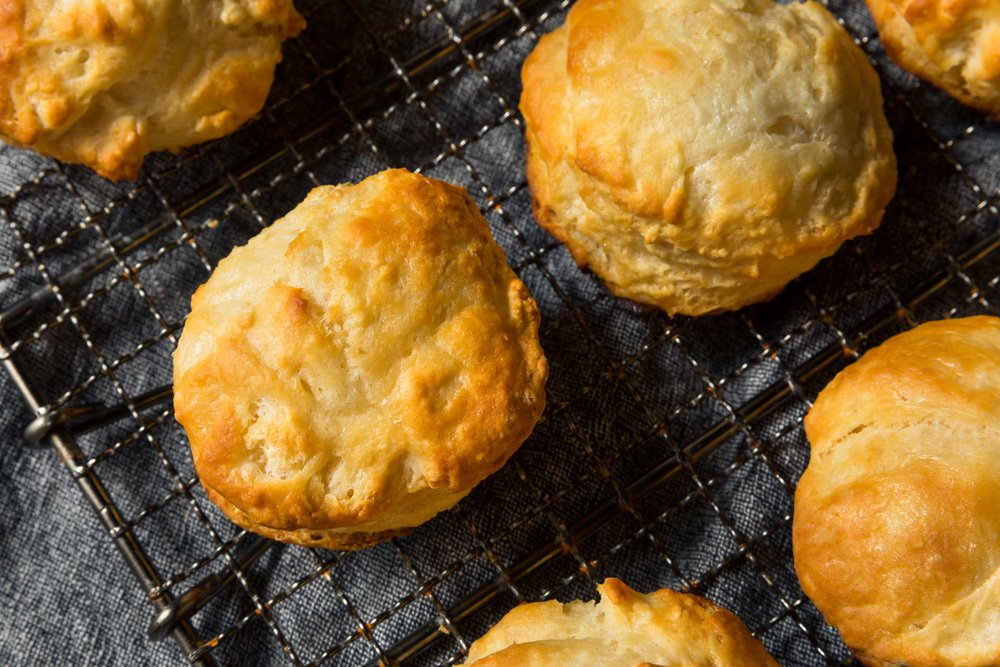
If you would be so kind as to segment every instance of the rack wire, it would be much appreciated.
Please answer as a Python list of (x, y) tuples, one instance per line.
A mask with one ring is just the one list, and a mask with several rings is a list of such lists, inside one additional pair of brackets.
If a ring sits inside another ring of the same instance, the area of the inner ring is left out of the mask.
[[(522, 600), (594, 598), (596, 581), (616, 575), (642, 591), (666, 586), (699, 592), (738, 613), (783, 665), (842, 664), (850, 654), (800, 590), (791, 565), (790, 530), (793, 488), (809, 457), (801, 420), (819, 389), (864, 349), (924, 320), (997, 311), (1000, 128), (889, 64), (860, 1), (827, 2), (880, 72), (901, 169), (900, 190), (877, 234), (848, 244), (770, 303), (713, 318), (672, 318), (611, 297), (598, 280), (575, 266), (565, 249), (532, 222), (524, 173), (519, 68), (538, 36), (560, 24), (570, 0), (311, 0), (298, 3), (311, 27), (288, 45), (270, 101), (262, 115), (232, 137), (174, 155), (153, 156), (136, 183), (113, 185), (86, 171), (4, 147), (0, 159), (16, 176), (0, 183), (0, 295), (0, 359), (37, 417), (25, 441), (52, 448), (96, 509), (101, 526), (120, 551), (167, 633), (191, 664), (459, 664), (471, 642)], [(205, 499), (169, 404), (170, 359), (192, 292), (222, 256), (290, 209), (316, 184), (355, 181), (389, 166), (405, 166), (467, 187), (543, 312), (542, 343), (550, 360), (549, 407), (532, 437), (505, 467), (457, 506), (408, 536), (355, 554), (273, 545), (236, 529)]]

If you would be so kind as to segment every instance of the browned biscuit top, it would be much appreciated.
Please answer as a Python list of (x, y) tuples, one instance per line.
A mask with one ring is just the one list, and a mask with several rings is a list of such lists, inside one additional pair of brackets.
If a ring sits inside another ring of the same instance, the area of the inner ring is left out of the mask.
[(931, 322), (887, 340), (840, 373), (820, 394), (805, 421), (812, 457), (796, 491), (793, 530), (794, 561), (804, 591), (865, 663), (875, 665), (903, 663), (915, 667), (984, 667), (1000, 663), (1000, 468), (997, 446), (1000, 441), (1000, 319), (991, 316)]
[(602, 599), (596, 604), (577, 601), (565, 605), (555, 601), (524, 604), (513, 609), (471, 647), (465, 664), (469, 667), (544, 667), (552, 665), (575, 665), (601, 667), (641, 667), (645, 665), (667, 667), (778, 667), (776, 663), (736, 616), (701, 597), (664, 589), (647, 594), (638, 594), (618, 579), (608, 579), (597, 587)]
[(0, 0), (0, 139), (66, 161), (86, 164), (102, 175), (116, 180), (136, 177), (147, 152), (176, 149), (228, 134), (260, 110), (270, 89), (275, 65), (281, 58), (281, 40), (298, 33), (306, 25), (289, 0), (73, 0), (67, 2)]
[(485, 477), (497, 470), (526, 438), (543, 410), (547, 365), (537, 338), (539, 311), (524, 286), (510, 270), (482, 215), (463, 189), (401, 170), (380, 173), (356, 185), (318, 187), (293, 211), (222, 261), (208, 282), (197, 291), (175, 358), (175, 412), (189, 436), (201, 482), (231, 505), (230, 517), (242, 525), (295, 541), (307, 534), (382, 532), (414, 527), (456, 502)]
[(1000, 0), (867, 0), (878, 27), (882, 44), (893, 59), (909, 71), (943, 89), (957, 99), (988, 113), (1000, 120)]
[(737, 308), (775, 295), (787, 282), (835, 251), (844, 240), (874, 230), (895, 190), (896, 176), (891, 132), (884, 116), (878, 78), (863, 53), (834, 18), (817, 2), (777, 4), (770, 0), (579, 0), (570, 11), (563, 26), (542, 38), (524, 65), (521, 108), (527, 122), (528, 172), (538, 221), (566, 244), (578, 262), (593, 269), (616, 294), (661, 307), (671, 313), (698, 314)]

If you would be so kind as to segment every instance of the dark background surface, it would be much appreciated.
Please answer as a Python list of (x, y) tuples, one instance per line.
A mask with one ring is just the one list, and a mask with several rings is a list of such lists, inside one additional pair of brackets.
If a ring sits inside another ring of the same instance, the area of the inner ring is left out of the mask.
[[(54, 407), (94, 401), (115, 405), (169, 381), (170, 355), (192, 291), (218, 259), (295, 205), (313, 184), (353, 181), (392, 165), (412, 168), (468, 187), (543, 313), (542, 343), (551, 362), (547, 416), (512, 462), (458, 505), (407, 537), (352, 555), (292, 548), (273, 550), (247, 572), (247, 583), (208, 606), (193, 622), (200, 640), (220, 639), (211, 655), (223, 664), (283, 664), (329, 658), (329, 664), (357, 664), (383, 656), (406, 634), (426, 623), (448, 625), (450, 633), (419, 658), (418, 665), (461, 659), (463, 648), (519, 600), (593, 598), (595, 581), (615, 575), (640, 590), (689, 587), (736, 611), (784, 665), (838, 663), (848, 652), (799, 590), (790, 559), (790, 493), (809, 456), (800, 421), (812, 397), (856, 353), (922, 320), (996, 311), (1000, 128), (887, 63), (861, 3), (844, 0), (828, 4), (860, 42), (881, 75), (900, 166), (900, 191), (876, 234), (850, 243), (771, 302), (719, 317), (675, 320), (614, 298), (531, 220), (518, 115), (519, 65), (539, 35), (559, 25), (567, 2), (491, 0), (349, 2), (316, 0), (298, 3), (311, 26), (288, 46), (266, 113), (232, 137), (175, 155), (153, 155), (137, 183), (111, 185), (79, 166), (61, 166), (23, 151), (0, 149), (0, 302), (5, 308), (117, 238), (162, 220), (157, 237), (129, 253), (8, 330), (3, 354), (21, 365), (41, 403)], [(24, 449), (19, 435), (31, 416), (6, 375), (0, 377), (0, 664), (162, 664), (182, 661), (175, 644), (150, 645), (143, 635), (154, 610), (54, 452)], [(227, 567), (219, 554), (241, 535), (206, 500), (193, 475), (183, 435), (162, 405), (79, 438), (78, 462), (99, 477), (171, 594), (181, 594), (203, 576)], [(516, 578), (492, 604), (460, 621), (448, 611), (478, 587), (515, 571), (535, 546), (556, 543), (560, 554), (529, 575)], [(624, 509), (614, 520), (582, 538), (579, 523), (593, 508), (616, 498)], [(628, 486), (662, 463), (672, 473), (646, 493), (633, 493)], [(755, 396), (792, 388), (766, 415), (748, 410)], [(721, 424), (725, 429), (703, 449), (702, 435)], [(263, 600), (267, 614), (254, 616), (254, 604)], [(201, 202), (204, 185), (220, 189)]]
[(109, 539), (103, 539), (94, 512), (50, 451), (26, 450), (21, 443), (21, 433), (30, 416), (6, 375), (0, 381), (0, 443), (0, 571), (0, 663), (11, 665), (171, 664), (178, 662), (179, 652), (170, 644), (151, 644), (145, 640), (144, 629), (151, 619), (152, 611), (142, 600), (140, 591)]

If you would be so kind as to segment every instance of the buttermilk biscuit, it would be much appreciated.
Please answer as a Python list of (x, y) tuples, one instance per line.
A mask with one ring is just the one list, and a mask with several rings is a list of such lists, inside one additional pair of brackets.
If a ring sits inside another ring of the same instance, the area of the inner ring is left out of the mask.
[(894, 61), (907, 70), (941, 88), (960, 101), (984, 111), (1000, 121), (1000, 0), (867, 0), (877, 25), (883, 46)]
[(469, 667), (547, 667), (553, 665), (616, 667), (640, 667), (644, 665), (669, 667), (778, 667), (776, 663), (736, 616), (703, 598), (664, 589), (648, 594), (638, 594), (618, 579), (607, 579), (598, 589), (602, 600), (596, 604), (577, 601), (565, 605), (555, 601), (524, 604), (513, 609), (471, 647), (465, 665)]
[(189, 436), (196, 470), (207, 494), (235, 523), (272, 539), (339, 549), (358, 549), (408, 530), (458, 502), (477, 483), (498, 469), (527, 437), (543, 411), (547, 365), (537, 338), (540, 312), (524, 286), (511, 272), (483, 217), (463, 189), (401, 170), (383, 172), (356, 185), (316, 187), (297, 208), (226, 258), (197, 292), (174, 358), (175, 414)]
[(896, 186), (895, 160), (876, 73), (845, 31), (818, 3), (778, 5), (770, 0), (579, 0), (561, 28), (542, 38), (524, 65), (521, 109), (527, 123), (528, 173), (537, 221), (567, 245), (577, 262), (594, 270), (617, 295), (655, 305), (669, 312), (695, 315), (733, 309), (769, 298), (848, 239), (875, 229)]
[(793, 529), (794, 561), (803, 589), (866, 666), (983, 667), (1000, 665), (1000, 319), (990, 316), (928, 323), (894, 337), (842, 372), (822, 392), (804, 421), (812, 458), (796, 490)]
[(282, 40), (299, 32), (306, 25), (289, 0), (67, 0), (5, 0), (0, 3), (0, 140), (66, 161), (86, 164), (103, 176), (115, 180), (136, 178), (147, 152), (171, 150), (223, 136), (245, 122), (262, 107), (270, 87)]

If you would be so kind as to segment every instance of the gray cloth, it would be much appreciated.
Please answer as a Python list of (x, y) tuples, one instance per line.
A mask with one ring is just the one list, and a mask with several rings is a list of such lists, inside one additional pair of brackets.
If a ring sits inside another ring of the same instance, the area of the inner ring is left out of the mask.
[(0, 400), (5, 408), (0, 419), (3, 446), (0, 455), (0, 661), (4, 665), (110, 665), (171, 664), (179, 661), (179, 653), (171, 644), (150, 644), (142, 631), (151, 619), (151, 611), (110, 540), (103, 538), (93, 511), (51, 452), (25, 450), (21, 444), (20, 434), (29, 416), (11, 383), (5, 377), (0, 388)]
[[(113, 243), (120, 257), (76, 286), (61, 282), (60, 303), (45, 302), (7, 330), (7, 346), (41, 403), (54, 407), (94, 402), (114, 405), (169, 382), (171, 352), (192, 291), (221, 257), (296, 204), (314, 183), (354, 181), (387, 166), (406, 166), (468, 187), (543, 312), (542, 342), (551, 363), (547, 416), (511, 462), (458, 506), (404, 538), (353, 555), (276, 547), (247, 570), (246, 576), (193, 619), (199, 639), (220, 638), (210, 655), (222, 664), (363, 663), (392, 653), (402, 638), (426, 625), (448, 629), (414, 664), (451, 661), (518, 600), (594, 598), (596, 581), (615, 575), (639, 590), (688, 587), (737, 612), (784, 665), (813, 665), (845, 660), (848, 651), (800, 591), (790, 560), (790, 493), (809, 456), (800, 422), (810, 400), (852, 355), (919, 321), (996, 310), (997, 253), (965, 256), (965, 250), (996, 238), (1000, 128), (887, 62), (860, 1), (832, 0), (829, 4), (870, 54), (882, 78), (900, 165), (900, 191), (877, 234), (850, 243), (769, 303), (713, 318), (673, 319), (615, 298), (532, 221), (516, 109), (519, 65), (540, 34), (559, 25), (566, 3), (553, 0), (384, 0), (365, 5), (317, 0), (299, 3), (311, 27), (289, 45), (265, 114), (232, 137), (174, 155), (152, 155), (138, 184), (109, 184), (82, 167), (57, 165), (27, 152), (4, 148), (0, 156), (0, 268), (0, 303), (6, 308)], [(19, 435), (31, 416), (9, 380), (3, 376), (0, 466), (0, 664), (167, 664), (184, 659), (174, 643), (150, 644), (143, 635), (153, 609), (68, 473), (51, 451), (25, 450)], [(154, 406), (79, 438), (80, 457), (100, 478), (172, 596), (227, 566), (219, 552), (240, 533), (207, 501), (195, 478), (183, 434), (163, 406)], [(473, 591), (505, 577), (513, 581), (498, 597), (461, 620), (455, 610)], [(524, 566), (530, 553), (549, 543), (554, 555), (537, 569)], [(793, 387), (772, 410), (757, 414), (754, 397), (778, 395)], [(132, 248), (138, 230), (157, 233), (148, 243)], [(611, 520), (594, 521), (596, 507)]]

